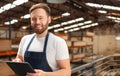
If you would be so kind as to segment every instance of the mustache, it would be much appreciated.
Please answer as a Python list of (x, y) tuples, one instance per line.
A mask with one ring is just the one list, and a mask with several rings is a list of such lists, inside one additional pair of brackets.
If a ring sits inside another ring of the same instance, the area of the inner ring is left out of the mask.
[(36, 25), (43, 25), (41, 24), (33, 24)]

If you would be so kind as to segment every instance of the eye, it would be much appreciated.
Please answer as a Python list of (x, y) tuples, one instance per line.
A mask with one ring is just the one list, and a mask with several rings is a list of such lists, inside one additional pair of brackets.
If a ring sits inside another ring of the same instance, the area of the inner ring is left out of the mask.
[(39, 20), (42, 20), (42, 17), (40, 17)]
[(39, 20), (43, 20), (44, 18), (43, 17), (39, 17)]
[(36, 21), (36, 18), (31, 18), (32, 21)]

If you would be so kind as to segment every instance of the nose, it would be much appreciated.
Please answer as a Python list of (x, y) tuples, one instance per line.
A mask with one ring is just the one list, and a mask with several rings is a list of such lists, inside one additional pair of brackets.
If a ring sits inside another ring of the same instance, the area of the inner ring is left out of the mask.
[(36, 19), (35, 22), (37, 24), (39, 24), (41, 21), (38, 19)]

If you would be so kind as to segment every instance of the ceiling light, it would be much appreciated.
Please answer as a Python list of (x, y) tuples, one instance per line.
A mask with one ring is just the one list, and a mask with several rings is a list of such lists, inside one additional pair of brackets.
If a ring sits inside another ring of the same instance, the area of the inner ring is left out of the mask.
[(57, 25), (53, 25), (54, 28), (60, 27), (60, 24), (55, 24)]
[(75, 2), (74, 5), (75, 6), (79, 8), (80, 8), (82, 7), (77, 4)]
[(72, 32), (73, 32), (73, 29), (71, 29), (67, 31)]
[(27, 29), (27, 26), (22, 26), (23, 31), (24, 30)]
[(118, 20), (114, 20), (114, 22), (119, 23), (120, 23), (120, 21)]
[(48, 3), (63, 3), (67, 1), (68, 0), (47, 0)]
[(75, 20), (71, 20), (66, 22), (69, 24), (75, 23)]
[(26, 14), (26, 15), (20, 17), (26, 19), (30, 18), (30, 14)]
[(84, 20), (84, 18), (78, 18), (74, 20), (78, 22)]
[(10, 22), (4, 22), (5, 25), (10, 25)]
[(18, 6), (19, 5), (20, 5), (24, 3), (29, 1), (27, 0), (17, 0), (13, 2), (13, 4)]
[(91, 19), (90, 21), (85, 21), (84, 24), (88, 24), (92, 23)]
[(13, 24), (19, 21), (17, 19), (13, 19), (13, 20), (3, 23), (7, 25)]
[(80, 26), (84, 25), (84, 23), (78, 23), (78, 26)]
[(93, 23), (91, 24), (80, 27), (82, 29), (88, 28), (93, 26), (97, 26), (99, 24), (97, 23)]
[(80, 28), (75, 28), (72, 30), (76, 31), (81, 29)]
[(10, 3), (8, 4), (4, 5), (6, 6), (1, 7), (1, 9), (6, 10), (10, 9), (10, 8), (12, 4)]
[(116, 40), (120, 40), (120, 36), (116, 36), (115, 38)]
[[(49, 30), (55, 28), (66, 25), (74, 23), (85, 19), (82, 17), (75, 19), (67, 21), (68, 22), (62, 22), (62, 23), (51, 26), (48, 27)], [(64, 29), (68, 29), (80, 26), (85, 25), (82, 23), (77, 23), (79, 24), (75, 24), (68, 27), (69, 26), (65, 27), (64, 28)]]
[(3, 11), (3, 9), (0, 9), (0, 13), (4, 12)]
[(99, 24), (97, 23), (92, 23), (91, 26), (97, 26)]
[(53, 29), (53, 26), (49, 26), (48, 29), (48, 30)]
[(63, 17), (68, 16), (71, 14), (67, 12), (62, 14)]
[(61, 25), (64, 26), (62, 25), (67, 25), (69, 23), (66, 22), (62, 22)]
[(54, 32), (58, 32), (58, 30), (54, 30)]
[(65, 29), (62, 28), (58, 28), (60, 29), (55, 29), (54, 32), (63, 31)]
[(105, 14), (108, 12), (104, 10), (100, 10), (97, 12)]
[(28, 2), (28, 0), (17, 0), (12, 3), (9, 3), (5, 5), (0, 8), (0, 13), (1, 13), (12, 8), (13, 8), (26, 2)]
[(12, 19), (10, 23), (13, 24), (19, 21), (15, 19), (13, 19), (13, 21)]
[(92, 26), (90, 25), (86, 25), (81, 27), (80, 28), (84, 29)]
[(104, 6), (102, 4), (98, 4), (92, 3), (84, 3), (88, 6), (99, 8), (102, 8)]
[(58, 31), (63, 31), (64, 29), (63, 28), (59, 28)]
[(68, 33), (68, 31), (64, 31), (64, 33)]
[(64, 27), (65, 30), (66, 28), (66, 30), (71, 28), (69, 27)]
[(118, 17), (115, 19), (120, 20), (120, 18)]
[(89, 6), (97, 8), (101, 8), (105, 9), (114, 10), (120, 11), (120, 7), (112, 6), (99, 4), (93, 3), (86, 3), (87, 6)]
[(115, 20), (116, 18), (117, 20), (117, 17), (111, 16), (106, 16), (107, 18)]
[(60, 16), (56, 16), (51, 19), (55, 20), (60, 19), (62, 17)]

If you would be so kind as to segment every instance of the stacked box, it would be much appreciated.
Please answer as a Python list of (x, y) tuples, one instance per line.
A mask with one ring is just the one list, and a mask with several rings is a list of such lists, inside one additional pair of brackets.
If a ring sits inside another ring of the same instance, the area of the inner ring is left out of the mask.
[(7, 51), (12, 49), (11, 46), (11, 40), (3, 39), (5, 40), (0, 40), (0, 51)]

